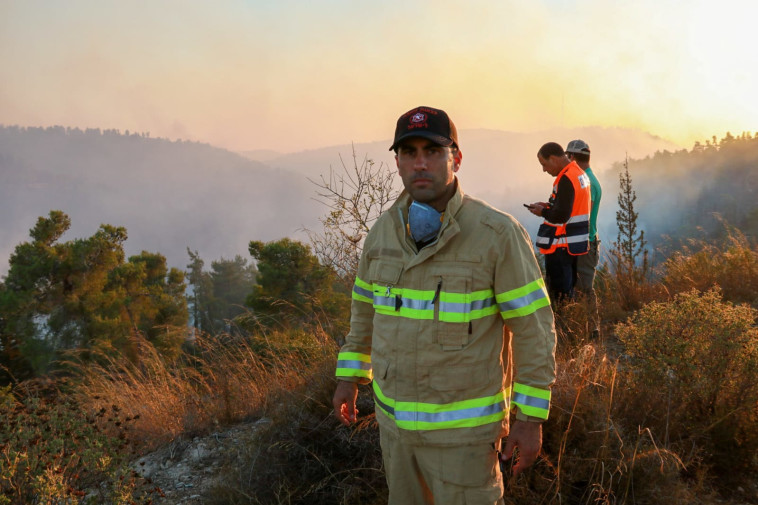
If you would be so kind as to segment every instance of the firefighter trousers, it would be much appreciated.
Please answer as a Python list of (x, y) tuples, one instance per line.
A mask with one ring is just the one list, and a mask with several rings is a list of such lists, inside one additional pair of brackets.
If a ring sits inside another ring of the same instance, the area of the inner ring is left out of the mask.
[(410, 443), (406, 440), (400, 441), (396, 434), (380, 429), (380, 441), (389, 493), (388, 505), (502, 505), (503, 483), (495, 448), (492, 442), (467, 445), (449, 446), (432, 446)]

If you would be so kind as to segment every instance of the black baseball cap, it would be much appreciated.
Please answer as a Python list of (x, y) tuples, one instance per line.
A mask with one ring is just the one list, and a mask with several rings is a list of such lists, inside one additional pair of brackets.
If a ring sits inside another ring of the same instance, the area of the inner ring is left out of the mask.
[(454, 145), (458, 147), (457, 129), (445, 111), (425, 106), (419, 106), (405, 113), (398, 119), (393, 143), (388, 150), (395, 150), (398, 144), (404, 139), (411, 137), (423, 137), (429, 139), (438, 144), (446, 147)]

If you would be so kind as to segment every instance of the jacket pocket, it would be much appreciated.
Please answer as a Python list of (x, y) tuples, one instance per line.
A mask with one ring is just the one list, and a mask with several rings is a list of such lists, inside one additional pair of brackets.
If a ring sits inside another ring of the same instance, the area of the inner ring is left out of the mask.
[(403, 267), (402, 263), (383, 259), (379, 259), (372, 261), (372, 262), (369, 268), (369, 281), (373, 283), (385, 286), (394, 286), (398, 283)]
[(453, 366), (449, 365), (443, 365), (429, 368), (429, 386), (435, 391), (444, 393), (475, 390), (488, 384), (489, 380), (488, 368), (485, 363), (480, 362), (475, 364)]
[(380, 343), (387, 345), (394, 346), (396, 336), (400, 318), (392, 316), (397, 314), (402, 304), (402, 298), (396, 291), (392, 293), (392, 288), (397, 287), (403, 270), (403, 263), (381, 259), (375, 259), (369, 267), (369, 281), (372, 285), (372, 294), (374, 311), (373, 327), (375, 344)]
[(538, 230), (536, 243), (539, 248), (544, 249), (549, 249), (553, 246), (556, 236), (557, 227), (542, 222)]
[(436, 341), (444, 351), (453, 351), (460, 350), (466, 347), (470, 341), (472, 330), (470, 316), (473, 275), (470, 269), (457, 269), (451, 273), (442, 273), (435, 276), (438, 281), (437, 288), (437, 294), (435, 298)]
[(384, 381), (387, 377), (389, 372), (390, 366), (390, 361), (382, 358), (376, 358), (373, 362), (374, 377)]

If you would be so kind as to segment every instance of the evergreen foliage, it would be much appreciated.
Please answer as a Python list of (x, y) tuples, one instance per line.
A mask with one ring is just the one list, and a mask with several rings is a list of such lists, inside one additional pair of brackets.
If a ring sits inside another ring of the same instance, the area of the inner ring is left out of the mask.
[(346, 293), (335, 289), (336, 273), (330, 268), (321, 264), (309, 246), (287, 238), (266, 243), (259, 241), (250, 241), (249, 252), (257, 262), (258, 275), (252, 293), (248, 296), (247, 303), (254, 310), (257, 322), (265, 326), (280, 324), (299, 326), (317, 320), (320, 314), (343, 323), (337, 326), (342, 327), (348, 318), (349, 299)]
[(641, 305), (644, 291), (647, 286), (649, 273), (648, 254), (644, 237), (644, 230), (640, 229), (638, 224), (639, 214), (635, 209), (636, 193), (633, 187), (627, 159), (624, 164), (624, 171), (619, 174), (619, 188), (618, 201), (619, 209), (616, 213), (616, 221), (618, 230), (617, 239), (613, 244), (610, 253), (610, 261), (615, 282), (615, 288), (614, 293), (623, 311), (637, 310)]
[(125, 261), (122, 243), (127, 239), (126, 229), (103, 224), (92, 237), (61, 242), (61, 238), (71, 224), (66, 213), (51, 211), (47, 218), (40, 217), (30, 232), (31, 241), (19, 244), (10, 258), (9, 271), (0, 289), (0, 336), (2, 364), (10, 375), (18, 379), (46, 373), (52, 370), (53, 364), (66, 350), (83, 349), (106, 351), (113, 348), (134, 353), (134, 336), (143, 335), (167, 356), (176, 356), (182, 340), (180, 328), (187, 323), (184, 276), (182, 272), (167, 268), (165, 259), (161, 254), (144, 252)]
[[(637, 416), (627, 416), (627, 423), (636, 421), (651, 428), (665, 447), (689, 458), (684, 464), (692, 464), (702, 457), (722, 479), (758, 473), (758, 392), (758, 330), (755, 325), (758, 311), (747, 306), (736, 306), (724, 301), (718, 288), (704, 292), (693, 290), (678, 294), (669, 302), (648, 304), (627, 321), (616, 328), (630, 359), (628, 379), (629, 390), (646, 392), (635, 403)], [(700, 454), (692, 454), (695, 447)]]
[(233, 323), (234, 319), (246, 312), (245, 302), (253, 289), (257, 273), (257, 269), (244, 258), (238, 255), (232, 260), (222, 259), (211, 262), (211, 271), (203, 271), (204, 262), (195, 250), (194, 254), (189, 248), (187, 250), (191, 261), (187, 266), (187, 275), (192, 291), (188, 298), (192, 316), (192, 324), (198, 331), (213, 334), (235, 331), (235, 327)]
[[(715, 137), (702, 143), (697, 142), (691, 150), (661, 151), (643, 159), (627, 161), (629, 170), (635, 174), (635, 185), (639, 198), (636, 203), (640, 222), (644, 224), (649, 244), (653, 249), (666, 246), (664, 257), (694, 237), (710, 239), (724, 239), (725, 231), (720, 220), (724, 219), (744, 233), (749, 241), (758, 239), (758, 171), (754, 169), (758, 164), (758, 135), (747, 132), (737, 136), (728, 133), (720, 140)], [(623, 170), (623, 164), (614, 166), (614, 173), (619, 169)]]

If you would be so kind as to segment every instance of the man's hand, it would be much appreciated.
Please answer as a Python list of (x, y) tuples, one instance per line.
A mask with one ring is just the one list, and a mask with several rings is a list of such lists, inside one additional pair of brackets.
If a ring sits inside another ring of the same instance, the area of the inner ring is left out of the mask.
[(528, 206), (528, 210), (533, 214), (541, 218), (543, 209), (548, 207), (547, 203), (545, 202), (536, 202), (534, 203), (533, 203)]
[(357, 383), (339, 380), (335, 392), (333, 399), (333, 403), (335, 414), (342, 424), (347, 426), (356, 421), (358, 411), (356, 408), (356, 401), (358, 393), (358, 387)]
[(514, 449), (518, 447), (518, 459), (513, 468), (514, 477), (518, 475), (532, 464), (536, 459), (540, 451), (542, 442), (542, 423), (514, 420), (502, 455), (505, 460), (509, 460), (513, 455)]

